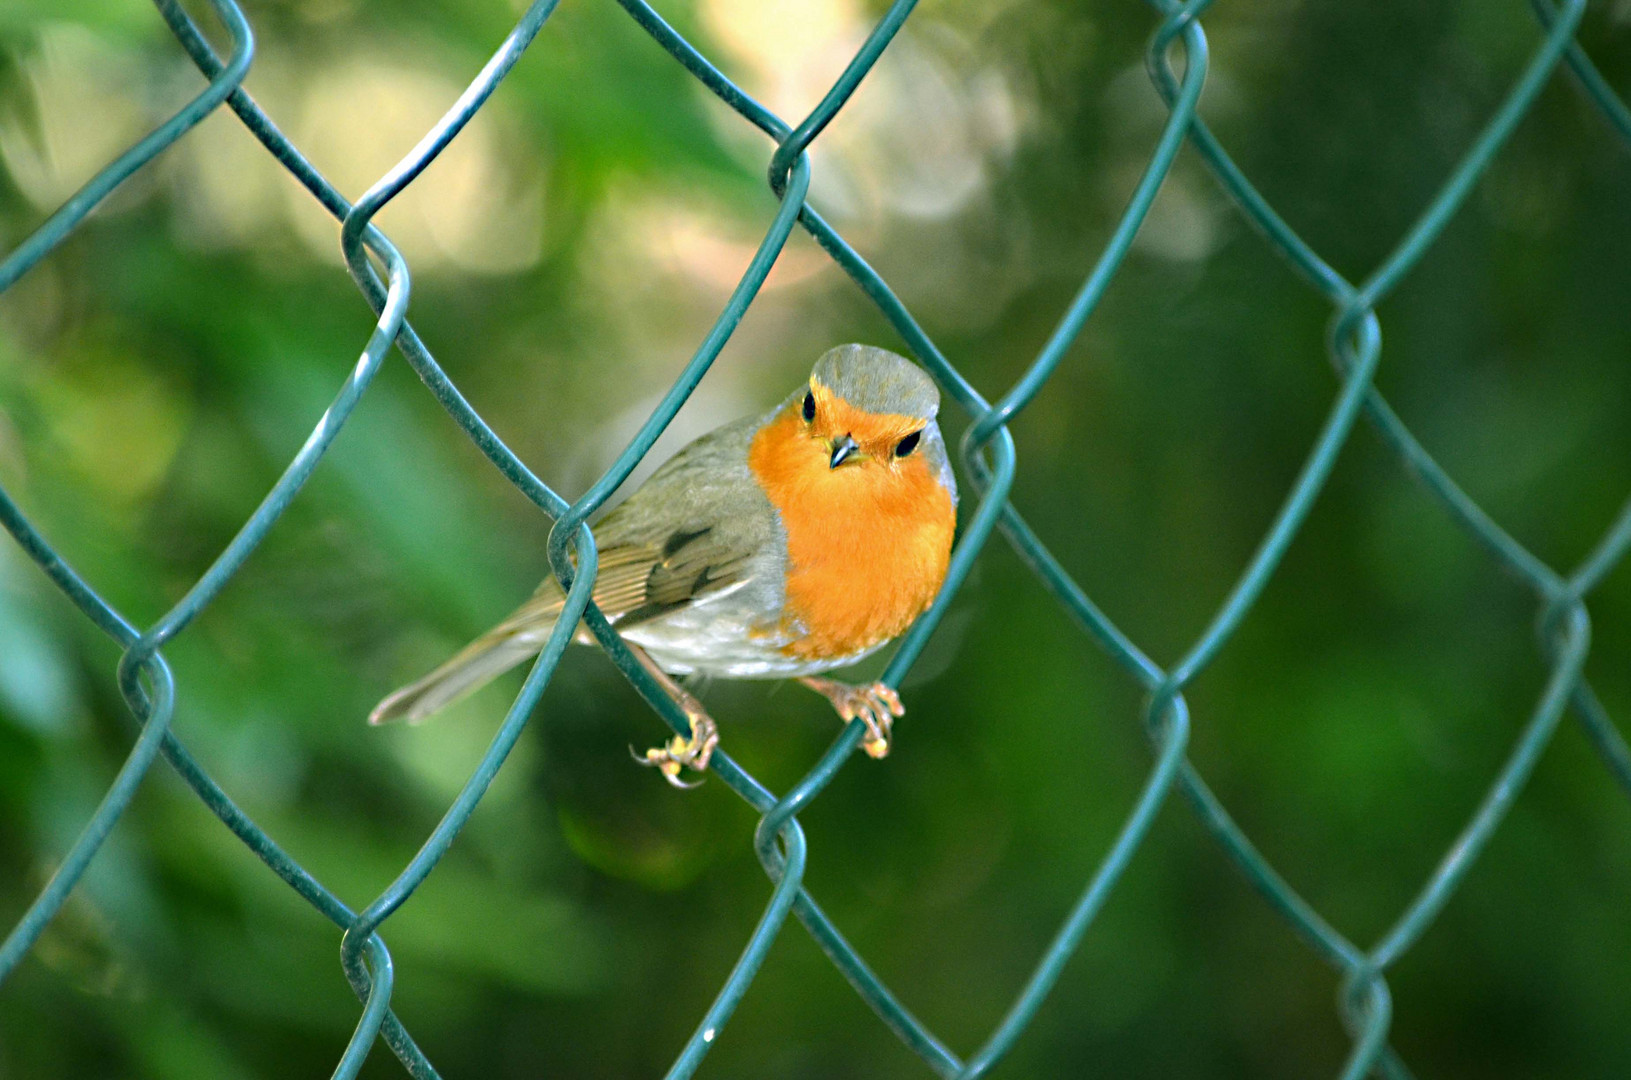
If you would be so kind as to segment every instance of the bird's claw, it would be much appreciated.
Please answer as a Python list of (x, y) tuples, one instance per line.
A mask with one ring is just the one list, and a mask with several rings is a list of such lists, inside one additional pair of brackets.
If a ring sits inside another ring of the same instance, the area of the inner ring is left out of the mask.
[(879, 760), (889, 754), (893, 720), (904, 715), (904, 708), (896, 691), (880, 681), (860, 687), (832, 682), (818, 689), (826, 695), (844, 720), (861, 719), (868, 732), (863, 738), (862, 747), (869, 756)]
[(638, 763), (656, 768), (670, 785), (680, 789), (690, 789), (699, 786), (702, 780), (686, 781), (680, 778), (682, 769), (687, 767), (698, 772), (704, 772), (719, 741), (717, 728), (711, 718), (702, 714), (689, 716), (692, 732), (690, 737), (676, 735), (661, 746), (648, 749), (642, 754), (630, 747), (631, 754)]

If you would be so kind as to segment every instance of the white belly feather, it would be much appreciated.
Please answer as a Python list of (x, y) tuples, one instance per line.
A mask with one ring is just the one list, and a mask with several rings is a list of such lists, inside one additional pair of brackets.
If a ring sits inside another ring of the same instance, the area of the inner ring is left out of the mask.
[(775, 626), (765, 626), (763, 602), (746, 580), (676, 610), (620, 631), (621, 635), (645, 649), (663, 670), (675, 674), (697, 673), (728, 678), (790, 678), (816, 674), (853, 663), (876, 651), (883, 643), (837, 660), (811, 660), (788, 656), (783, 650), (793, 639)]

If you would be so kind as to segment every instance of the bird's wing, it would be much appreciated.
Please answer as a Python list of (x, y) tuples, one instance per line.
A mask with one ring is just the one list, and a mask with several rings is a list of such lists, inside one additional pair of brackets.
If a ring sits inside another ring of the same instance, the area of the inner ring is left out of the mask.
[[(592, 597), (610, 622), (624, 628), (639, 624), (746, 581), (765, 560), (756, 557), (781, 543), (774, 510), (746, 466), (748, 445), (762, 421), (750, 418), (718, 429), (684, 447), (593, 529), (599, 553), (598, 574)], [(497, 630), (510, 631), (554, 621), (564, 603), (564, 593), (552, 577)]]
[[(623, 628), (650, 620), (729, 588), (749, 585), (756, 574), (776, 573), (785, 558), (785, 541), (774, 509), (754, 480), (747, 463), (748, 446), (761, 421), (752, 419), (728, 425), (691, 443), (662, 466), (623, 503), (593, 527), (598, 553), (598, 572), (592, 596), (609, 621)], [(376, 724), (399, 718), (419, 721), (536, 653), (559, 619), (566, 597), (559, 583), (551, 576), (509, 617), (424, 677), (384, 698), (369, 717)]]
[[(677, 529), (661, 544), (625, 545), (601, 549), (593, 599), (610, 622), (620, 627), (634, 626), (743, 581), (749, 554), (717, 541), (712, 528)], [(553, 625), (564, 605), (565, 594), (553, 577), (545, 581), (532, 596), (493, 632), (505, 635), (533, 627)]]

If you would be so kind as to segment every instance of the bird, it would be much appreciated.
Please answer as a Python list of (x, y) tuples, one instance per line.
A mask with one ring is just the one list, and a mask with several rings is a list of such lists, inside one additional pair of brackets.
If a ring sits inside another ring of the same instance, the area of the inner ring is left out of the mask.
[[(681, 770), (704, 772), (719, 742), (718, 725), (675, 677), (695, 675), (733, 679), (794, 679), (827, 698), (844, 722), (859, 718), (865, 726), (862, 748), (875, 759), (888, 754), (894, 720), (905, 714), (898, 692), (882, 682), (854, 686), (823, 675), (883, 649), (931, 605), (946, 575), (956, 526), (957, 486), (937, 419), (941, 395), (932, 379), (911, 361), (883, 348), (848, 343), (821, 354), (806, 383), (769, 411), (725, 424), (681, 448), (591, 529), (600, 558), (592, 598), (638, 662), (671, 695), (688, 720), (689, 731), (635, 757), (677, 787), (690, 787)], [(370, 712), (369, 723), (418, 722), (540, 651), (563, 611), (566, 593), (552, 575), (509, 616), (430, 673), (388, 695)], [(586, 626), (579, 624), (574, 640), (593, 643)]]

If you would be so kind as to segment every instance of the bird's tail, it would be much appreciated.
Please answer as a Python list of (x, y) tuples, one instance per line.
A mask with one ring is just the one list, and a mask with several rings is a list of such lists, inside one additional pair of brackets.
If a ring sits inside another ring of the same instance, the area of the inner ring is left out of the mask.
[(550, 580), (517, 611), (425, 676), (387, 695), (369, 714), (368, 723), (378, 725), (401, 719), (415, 724), (475, 690), (540, 651), (559, 617), (563, 602), (559, 588)]

